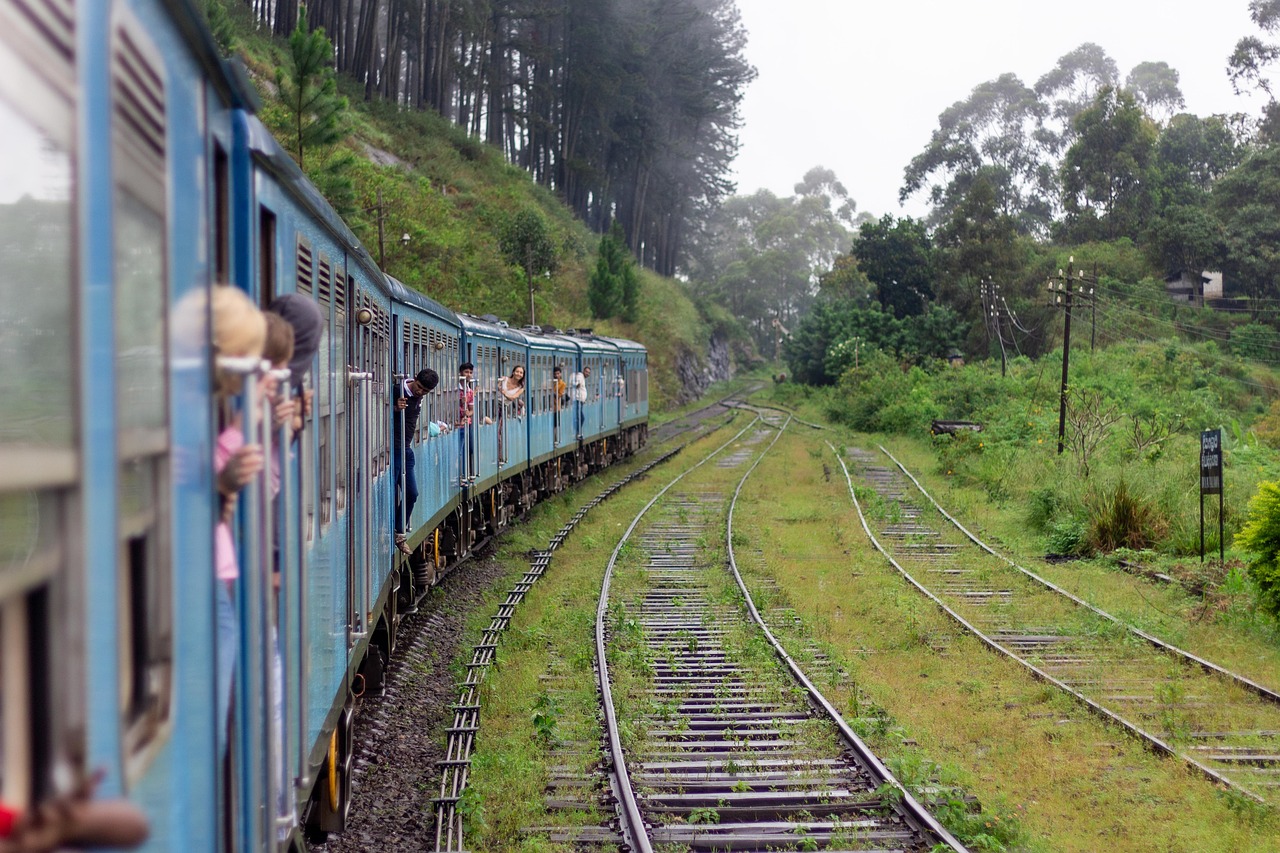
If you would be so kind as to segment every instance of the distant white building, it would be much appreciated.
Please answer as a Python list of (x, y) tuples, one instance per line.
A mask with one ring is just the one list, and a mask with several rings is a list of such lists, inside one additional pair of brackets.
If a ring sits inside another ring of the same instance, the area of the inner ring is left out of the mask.
[(1223, 295), (1223, 273), (1214, 271), (1203, 271), (1198, 273), (1184, 269), (1180, 273), (1168, 276), (1165, 280), (1166, 292), (1173, 301), (1203, 306), (1206, 300), (1222, 299)]

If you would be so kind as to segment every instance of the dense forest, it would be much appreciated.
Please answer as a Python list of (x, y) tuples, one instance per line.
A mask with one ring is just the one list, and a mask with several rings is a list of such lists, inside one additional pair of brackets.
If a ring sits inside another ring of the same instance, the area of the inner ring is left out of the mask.
[(740, 99), (755, 73), (742, 56), (746, 38), (733, 0), (221, 0), (249, 6), (259, 23), (281, 37), (291, 34), (303, 8), (310, 28), (323, 30), (333, 44), (336, 69), (363, 84), (365, 99), (381, 99), (410, 108), (435, 110), (526, 169), (539, 184), (555, 190), (584, 222), (601, 234), (619, 220), (631, 251), (647, 266), (665, 275), (675, 271), (690, 225), (705, 218), (733, 189), (726, 177), (737, 150)]
[(1199, 282), (1203, 271), (1220, 272), (1225, 290), (1212, 311), (1178, 317), (1166, 331), (1219, 340), (1238, 353), (1280, 362), (1280, 337), (1274, 333), (1280, 294), (1280, 118), (1271, 78), (1280, 59), (1280, 0), (1254, 0), (1248, 5), (1254, 26), (1222, 64), (1237, 93), (1261, 96), (1261, 112), (1199, 116), (1186, 112), (1177, 69), (1162, 61), (1143, 61), (1124, 73), (1101, 45), (1088, 42), (1067, 53), (1033, 81), (1009, 72), (975, 86), (969, 96), (943, 110), (931, 135), (905, 166), (899, 200), (924, 200), (930, 209), (923, 217), (859, 214), (839, 178), (819, 166), (801, 177), (791, 198), (764, 192), (730, 198), (690, 238), (684, 266), (698, 293), (732, 307), (752, 331), (763, 355), (784, 351), (797, 378), (830, 384), (865, 346), (916, 363), (960, 350), (969, 358), (1050, 352), (1057, 344), (1060, 312), (1048, 302), (1046, 285), (1074, 260), (1074, 271), (1095, 278), (1090, 331), (1112, 341), (1141, 335), (1150, 318), (1169, 311), (1165, 279)]

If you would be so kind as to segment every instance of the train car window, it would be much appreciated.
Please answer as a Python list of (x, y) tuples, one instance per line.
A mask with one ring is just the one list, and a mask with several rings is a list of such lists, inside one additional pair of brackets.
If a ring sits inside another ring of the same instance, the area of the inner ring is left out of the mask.
[[(374, 354), (374, 334), (371, 326), (366, 324), (353, 327), (353, 331), (356, 336), (356, 358), (355, 365), (358, 370), (374, 372), (375, 377), (374, 384), (378, 381)], [(376, 449), (370, 449), (371, 458), (362, 460), (361, 464), (369, 466), (374, 477), (380, 472), (376, 463), (377, 457)], [(372, 310), (372, 306), (367, 293), (363, 291), (357, 291), (359, 307)], [(370, 448), (375, 448), (378, 437), (376, 428), (371, 438)], [(355, 417), (360, 417), (358, 412)]]
[(348, 429), (348, 412), (353, 389), (347, 375), (347, 367), (355, 361), (348, 349), (346, 315), (348, 278), (339, 270), (334, 276), (333, 287), (334, 319), (333, 323), (335, 366), (335, 392), (334, 404), (337, 442), (335, 446), (337, 456), (334, 466), (334, 513), (345, 511), (347, 499), (348, 467), (350, 445), (354, 431)]
[[(431, 359), (431, 348), (428, 342), (430, 330), (420, 323), (417, 327), (417, 369), (429, 368)], [(431, 432), (426, 426), (432, 420), (435, 413), (434, 396), (430, 392), (422, 403), (422, 415), (419, 421), (420, 436), (425, 439)]]
[(169, 715), (172, 671), (172, 613), (168, 470), (168, 419), (166, 321), (167, 158), (165, 82), (162, 76), (163, 63), (139, 30), (121, 14), (112, 31), (111, 75), (114, 200), (115, 307), (118, 481), (117, 504), (119, 627), (124, 636), (120, 646), (120, 696), (130, 777), (135, 779)]
[[(265, 206), (259, 206), (259, 234), (258, 247), (259, 269), (259, 288), (263, 307), (268, 306), (279, 295), (276, 270), (277, 260), (276, 255), (277, 221), (275, 214)], [(227, 280), (221, 274), (218, 280)]]
[(225, 148), (216, 140), (213, 144), (213, 212), (213, 255), (215, 280), (222, 282), (229, 282), (230, 270), (230, 177), (229, 159)]

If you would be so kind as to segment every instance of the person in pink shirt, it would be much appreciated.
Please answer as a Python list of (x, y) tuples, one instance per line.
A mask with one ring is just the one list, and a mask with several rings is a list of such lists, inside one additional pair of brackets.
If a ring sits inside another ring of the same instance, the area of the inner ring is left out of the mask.
[[(257, 477), (264, 467), (264, 456), (261, 446), (246, 444), (239, 421), (225, 412), (230, 400), (242, 392), (241, 376), (220, 370), (216, 372), (214, 393), (223, 427), (218, 434), (214, 451), (214, 466), (219, 512), (214, 538), (217, 621), (216, 672), (216, 699), (218, 755), (225, 755), (228, 745), (228, 717), (237, 650), (238, 624), (232, 593), (239, 571), (235, 545), (230, 525), (240, 491)], [(227, 285), (216, 285), (211, 295), (212, 343), (215, 356), (242, 357), (261, 357), (266, 342), (267, 322), (243, 290)]]

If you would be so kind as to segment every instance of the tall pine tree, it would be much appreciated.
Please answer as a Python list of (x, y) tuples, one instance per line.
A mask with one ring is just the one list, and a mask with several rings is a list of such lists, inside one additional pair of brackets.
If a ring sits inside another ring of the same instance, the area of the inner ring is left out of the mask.
[(639, 279), (634, 262), (627, 247), (625, 235), (619, 221), (612, 224), (610, 231), (601, 238), (598, 261), (589, 281), (588, 297), (593, 317), (600, 319), (619, 316), (626, 322), (635, 322), (638, 305), (639, 289)]
[(289, 52), (286, 66), (277, 69), (276, 80), (280, 100), (289, 116), (291, 148), (299, 166), (305, 168), (305, 153), (308, 148), (334, 144), (346, 134), (343, 115), (348, 105), (347, 98), (338, 95), (333, 66), (333, 48), (322, 27), (308, 33), (305, 7), (301, 7), (295, 30), (289, 37)]

